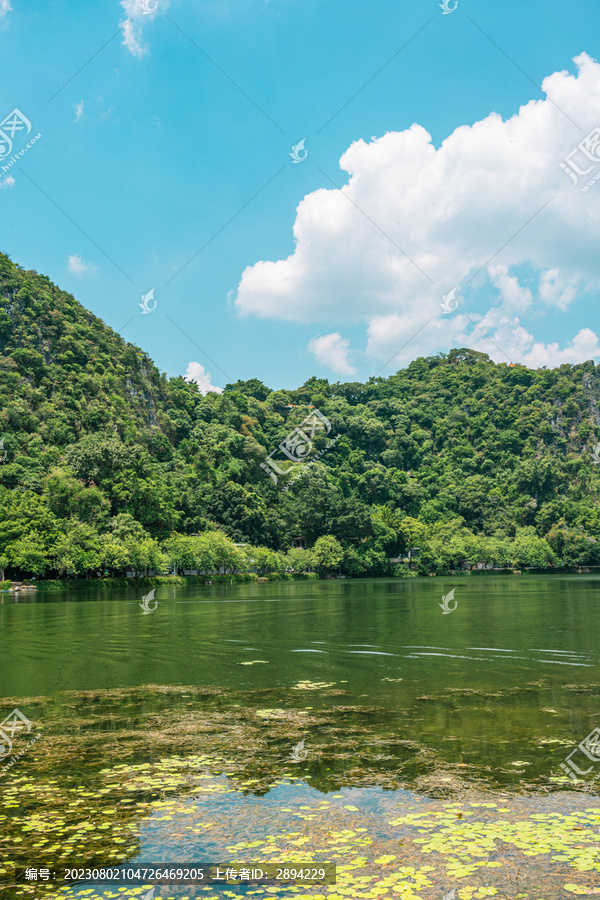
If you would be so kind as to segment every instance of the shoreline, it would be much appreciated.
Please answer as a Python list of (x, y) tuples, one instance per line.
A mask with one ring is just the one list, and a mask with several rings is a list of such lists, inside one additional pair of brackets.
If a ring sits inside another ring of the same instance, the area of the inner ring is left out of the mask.
[(251, 584), (306, 581), (335, 581), (339, 580), (356, 581), (362, 580), (371, 581), (390, 580), (399, 581), (415, 578), (461, 578), (523, 575), (556, 577), (561, 576), (600, 576), (600, 567), (569, 567), (544, 569), (538, 568), (482, 570), (453, 570), (425, 575), (412, 573), (400, 576), (389, 575), (360, 577), (342, 576), (320, 576), (316, 573), (270, 573), (266, 575), (258, 576), (254, 573), (245, 573), (210, 575), (192, 575), (100, 578), (76, 579), (51, 579), (35, 581), (25, 581), (20, 589), (8, 588), (0, 589), (0, 594), (31, 594), (35, 592), (53, 592), (91, 588), (115, 587), (148, 588), (163, 586), (181, 586), (192, 585), (211, 586), (225, 584)]

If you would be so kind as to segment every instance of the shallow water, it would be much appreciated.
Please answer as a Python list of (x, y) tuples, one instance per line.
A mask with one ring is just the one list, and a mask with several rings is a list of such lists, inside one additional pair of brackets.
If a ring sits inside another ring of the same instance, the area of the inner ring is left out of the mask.
[[(0, 596), (0, 631), (4, 659), (0, 672), (0, 697), (59, 696), (62, 691), (124, 688), (147, 684), (220, 686), (234, 690), (274, 689), (283, 697), (300, 681), (333, 683), (345, 692), (339, 703), (385, 709), (386, 730), (395, 719), (399, 731), (436, 748), (451, 743), (454, 754), (468, 754), (470, 762), (509, 762), (536, 748), (537, 739), (549, 736), (580, 742), (597, 723), (600, 674), (600, 580), (596, 578), (484, 577), (456, 579), (412, 579), (377, 581), (337, 581), (228, 586), (158, 587), (155, 596), (159, 607), (150, 615), (141, 614), (141, 590), (38, 595), (15, 603), (7, 594)], [(444, 615), (438, 603), (453, 586), (457, 611)]]
[[(198, 752), (210, 754), (207, 771), (222, 782), (214, 795), (194, 794), (192, 774), (171, 789), (172, 817), (163, 823), (159, 807), (140, 807), (134, 846), (124, 848), (123, 860), (228, 860), (227, 847), (289, 830), (290, 823), (326, 819), (324, 836), (351, 815), (350, 828), (364, 829), (385, 856), (399, 843), (390, 819), (449, 790), (453, 800), (467, 789), (503, 790), (513, 812), (520, 791), (570, 789), (552, 801), (561, 814), (600, 806), (592, 781), (577, 788), (591, 792), (581, 798), (561, 772), (558, 764), (600, 721), (597, 704), (600, 687), (600, 580), (593, 577), (485, 577), (338, 581), (156, 588), (157, 610), (144, 616), (140, 589), (42, 594), (19, 599), (0, 594), (0, 633), (3, 651), (0, 690), (6, 715), (16, 704), (43, 737), (0, 781), (0, 791), (16, 783), (12, 826), (25, 810), (19, 785), (35, 795), (37, 779), (49, 792), (38, 805), (63, 804), (49, 786), (64, 779), (65, 791), (82, 790), (101, 820), (100, 785), (119, 775), (118, 766), (158, 766), (156, 780), (136, 787), (144, 803), (161, 803), (155, 791), (174, 757), (185, 768)], [(435, 896), (458, 882), (451, 868), (441, 881), (412, 888), (416, 898)], [(446, 616), (438, 604), (453, 587), (457, 610)], [(301, 739), (306, 743), (299, 763), (290, 762), (290, 753)], [(336, 896), (333, 888), (312, 888), (310, 896)], [(132, 789), (119, 781), (117, 808)], [(99, 844), (95, 859), (102, 862), (109, 844)], [(98, 897), (112, 897), (111, 888), (96, 889)], [(192, 834), (182, 826), (184, 821), (197, 823)], [(185, 888), (163, 896), (187, 896)]]

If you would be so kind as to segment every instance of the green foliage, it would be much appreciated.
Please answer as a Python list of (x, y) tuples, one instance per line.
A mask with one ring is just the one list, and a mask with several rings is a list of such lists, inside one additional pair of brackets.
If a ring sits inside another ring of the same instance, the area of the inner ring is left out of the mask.
[(15, 567), (35, 576), (43, 576), (49, 567), (49, 556), (46, 543), (41, 535), (34, 531), (30, 531), (8, 545), (7, 552), (9, 562)]
[(227, 384), (225, 388), (225, 392), (236, 392), (253, 397), (260, 401), (265, 401), (271, 392), (270, 388), (266, 387), (259, 379), (251, 379), (246, 381), (238, 381), (234, 384)]
[(600, 565), (600, 543), (596, 538), (586, 535), (580, 526), (574, 527), (568, 527), (563, 518), (557, 523), (553, 524), (546, 536), (547, 542), (556, 558), (561, 559), (561, 564), (567, 566), (595, 566)]
[(309, 550), (298, 548), (292, 548), (287, 553), (284, 560), (286, 570), (295, 573), (304, 573), (309, 572), (314, 568), (315, 564), (313, 553)]
[(547, 541), (537, 535), (535, 529), (531, 526), (518, 529), (515, 538), (512, 551), (513, 555), (513, 563), (518, 567), (543, 567), (549, 564), (555, 565), (557, 560)]
[[(349, 575), (382, 575), (439, 572), (480, 566), (600, 566), (600, 474), (590, 452), (600, 440), (600, 373), (592, 361), (548, 371), (494, 363), (484, 354), (463, 348), (415, 361), (391, 377), (344, 385), (313, 377), (296, 390), (272, 390), (255, 378), (228, 384), (222, 394), (201, 395), (194, 384), (161, 374), (143, 351), (124, 340), (45, 277), (23, 270), (0, 254), (0, 436), (6, 454), (0, 463), (0, 577), (123, 576), (128, 568), (141, 575), (170, 569), (279, 575), (334, 571)], [(311, 467), (292, 466), (299, 477), (286, 492), (275, 486), (259, 465), (315, 407), (333, 424), (330, 435), (315, 435), (314, 450), (324, 452)], [(294, 537), (303, 537), (307, 550), (290, 550)]]
[[(65, 530), (57, 539), (52, 552), (53, 566), (61, 575), (74, 576), (85, 574), (89, 571), (98, 569), (101, 563), (101, 537), (94, 528), (73, 518), (65, 523)], [(12, 547), (9, 552), (14, 560), (13, 564), (20, 568), (26, 568), (23, 564), (12, 556)]]
[(313, 550), (313, 556), (317, 566), (321, 572), (330, 572), (338, 569), (344, 556), (343, 548), (337, 539), (332, 535), (324, 535), (316, 540)]

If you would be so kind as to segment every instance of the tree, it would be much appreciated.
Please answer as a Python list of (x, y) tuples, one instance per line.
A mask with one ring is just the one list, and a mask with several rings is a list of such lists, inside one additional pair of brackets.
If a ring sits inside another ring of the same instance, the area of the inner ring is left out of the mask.
[(344, 551), (338, 540), (332, 535), (324, 535), (315, 542), (313, 549), (313, 557), (321, 573), (330, 572), (339, 568), (344, 556)]
[[(32, 531), (10, 544), (7, 549), (7, 556), (12, 566), (36, 576), (43, 576), (49, 567), (49, 554), (44, 538), (36, 532)], [(4, 580), (2, 571), (2, 580)]]
[(116, 574), (123, 574), (130, 561), (130, 554), (128, 548), (124, 542), (112, 534), (103, 535), (100, 554), (100, 562), (103, 570), (107, 569), (113, 578)]
[(518, 567), (544, 567), (549, 564), (556, 565), (556, 557), (546, 540), (538, 536), (533, 526), (528, 526), (518, 529), (512, 546), (512, 556), (514, 564)]
[(558, 523), (554, 524), (546, 536), (546, 540), (562, 566), (598, 565), (600, 561), (600, 542), (586, 535), (581, 528), (570, 528), (562, 518)]
[(122, 541), (126, 543), (134, 543), (147, 537), (144, 527), (128, 513), (121, 513), (111, 519), (110, 524), (110, 529), (114, 538)]
[(201, 536), (208, 550), (208, 557), (210, 560), (210, 567), (214, 569), (224, 568), (226, 574), (236, 571), (243, 567), (244, 563), (244, 556), (231, 540), (225, 535), (219, 532), (209, 532)]
[(426, 529), (424, 525), (416, 519), (410, 516), (406, 516), (401, 522), (398, 529), (399, 536), (403, 543), (403, 549), (410, 553), (413, 549), (418, 548), (425, 538), (426, 533)]
[(266, 505), (262, 497), (255, 491), (229, 480), (224, 484), (213, 487), (208, 505), (208, 512), (225, 526), (229, 537), (238, 542), (250, 542), (254, 544), (261, 542), (266, 528)]
[(166, 537), (177, 525), (180, 517), (175, 508), (175, 489), (161, 478), (152, 474), (146, 478), (134, 478), (129, 480), (127, 485), (121, 496), (126, 500), (124, 505), (134, 518), (142, 524), (147, 531), (158, 537)]
[(105, 482), (114, 484), (117, 475), (132, 464), (136, 457), (136, 450), (123, 444), (117, 435), (90, 434), (85, 436), (81, 441), (69, 448), (65, 455), (66, 461), (77, 477), (88, 484), (92, 482), (101, 486)]
[(473, 533), (465, 527), (463, 519), (455, 519), (450, 522), (438, 523), (431, 528), (428, 534), (427, 547), (435, 563), (437, 570), (452, 570), (460, 567), (463, 563), (467, 563), (471, 566), (480, 560), (480, 546), (479, 542)]
[(259, 380), (255, 378), (245, 381), (239, 380), (233, 384), (227, 384), (224, 389), (226, 393), (236, 391), (243, 394), (254, 397), (260, 401), (265, 401), (271, 392), (271, 389), (267, 387)]
[(511, 561), (512, 544), (509, 540), (499, 537), (478, 536), (479, 559), (484, 562), (500, 568), (509, 566)]
[(357, 544), (364, 537), (369, 536), (372, 532), (371, 518), (368, 507), (364, 506), (357, 497), (346, 497), (340, 488), (330, 481), (321, 463), (317, 463), (298, 490), (297, 495), (290, 494), (290, 510), (288, 514), (293, 523), (293, 534), (303, 535), (311, 544), (324, 534), (330, 534), (345, 542)]
[(0, 552), (5, 554), (7, 546), (12, 542), (33, 532), (44, 535), (49, 543), (61, 528), (61, 522), (48, 508), (46, 500), (30, 491), (10, 491), (0, 487)]
[(261, 546), (249, 548), (246, 554), (246, 561), (248, 566), (256, 569), (256, 572), (261, 575), (271, 572), (276, 571), (275, 553), (267, 548)]
[[(192, 569), (197, 567), (199, 554), (197, 545), (194, 538), (178, 534), (173, 534), (169, 539), (164, 542), (164, 548), (168, 565), (172, 566), (175, 575), (179, 575), (179, 570)], [(199, 565), (198, 568), (203, 569), (205, 565)]]
[(84, 483), (71, 475), (65, 470), (56, 468), (46, 477), (44, 485), (44, 491), (48, 498), (48, 505), (51, 512), (58, 517), (67, 518), (73, 516), (81, 521), (97, 527), (103, 527), (106, 523), (110, 510), (110, 502), (101, 490), (94, 485), (86, 487)]
[(135, 572), (147, 575), (149, 570), (153, 570), (159, 573), (163, 571), (165, 564), (165, 557), (157, 541), (147, 536), (146, 538), (129, 549), (130, 564)]
[(87, 574), (91, 570), (98, 569), (102, 563), (101, 540), (94, 528), (71, 518), (67, 523), (68, 529), (59, 536), (51, 553), (52, 567), (57, 569), (60, 573), (69, 576)]
[(312, 552), (308, 549), (296, 548), (291, 548), (285, 556), (285, 567), (287, 571), (302, 573), (310, 572), (315, 564)]

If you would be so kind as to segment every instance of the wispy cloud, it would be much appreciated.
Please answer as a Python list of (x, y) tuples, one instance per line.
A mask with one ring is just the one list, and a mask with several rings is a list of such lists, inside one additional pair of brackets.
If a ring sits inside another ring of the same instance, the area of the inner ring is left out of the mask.
[(96, 274), (97, 268), (91, 263), (85, 263), (80, 256), (75, 254), (68, 257), (68, 267), (69, 271), (77, 275), (92, 274)]
[(319, 363), (327, 367), (332, 371), (344, 375), (356, 374), (357, 369), (351, 365), (348, 357), (350, 352), (350, 343), (349, 339), (342, 338), (339, 332), (329, 334), (311, 339), (308, 345), (308, 349)]
[(211, 373), (206, 371), (203, 365), (197, 362), (190, 362), (187, 367), (186, 374), (184, 377), (186, 381), (196, 383), (200, 392), (204, 395), (210, 392), (222, 393), (223, 389), (211, 384)]
[(0, 181), (0, 189), (5, 189), (14, 186), (15, 180), (13, 176), (9, 175), (4, 178), (4, 179)]
[(74, 122), (78, 122), (83, 115), (84, 109), (84, 102), (83, 100), (78, 103), (74, 104), (74, 109), (76, 116)]
[(0, 0), (0, 19), (1, 21), (8, 13), (13, 10), (10, 4), (10, 0)]
[(126, 16), (119, 22), (123, 33), (123, 43), (132, 55), (140, 59), (148, 53), (148, 47), (143, 43), (142, 34), (144, 25), (155, 17), (159, 11), (167, 8), (170, 0), (119, 0)]

